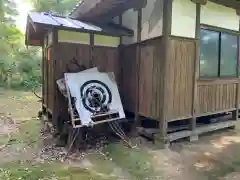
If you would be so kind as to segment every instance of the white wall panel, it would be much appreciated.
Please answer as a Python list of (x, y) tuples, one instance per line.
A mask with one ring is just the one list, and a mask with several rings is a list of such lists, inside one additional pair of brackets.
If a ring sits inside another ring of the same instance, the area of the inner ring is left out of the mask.
[(186, 37), (195, 38), (196, 17), (196, 4), (192, 2), (189, 0), (173, 0), (172, 11), (172, 25), (171, 34), (177, 36)]
[(202, 6), (201, 7), (201, 23), (210, 25), (223, 28), (234, 30), (238, 31), (239, 27), (239, 18), (237, 14), (236, 15), (236, 10), (214, 3), (210, 2), (209, 1), (206, 5)]
[(123, 44), (132, 44), (137, 42), (137, 28), (138, 16), (138, 12), (132, 9), (129, 10), (123, 13), (122, 18), (122, 25), (128, 28), (133, 30), (134, 32), (134, 36), (132, 37), (123, 37)]
[(141, 39), (144, 40), (145, 40), (160, 36), (162, 35), (163, 17), (163, 0), (148, 0), (146, 5), (142, 10), (142, 26)]

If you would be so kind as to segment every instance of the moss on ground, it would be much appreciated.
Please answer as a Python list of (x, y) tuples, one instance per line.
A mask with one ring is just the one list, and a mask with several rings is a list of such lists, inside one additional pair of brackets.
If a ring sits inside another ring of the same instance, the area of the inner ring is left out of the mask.
[(19, 127), (18, 130), (18, 132), (13, 133), (11, 138), (8, 144), (14, 146), (12, 145), (16, 145), (23, 144), (32, 147), (34, 147), (33, 148), (38, 146), (41, 140), (40, 130), (41, 128), (41, 122), (37, 120), (27, 120), (29, 121), (22, 122)]
[(98, 173), (92, 170), (70, 167), (63, 167), (56, 163), (46, 164), (42, 164), (26, 163), (20, 164), (16, 162), (15, 163), (11, 163), (3, 165), (0, 168), (0, 179), (3, 180), (49, 180), (53, 179), (64, 180), (96, 180), (114, 180), (117, 178), (110, 177), (107, 175)]
[(143, 180), (148, 179), (149, 177), (153, 177), (157, 174), (156, 173), (150, 163), (152, 158), (152, 157), (148, 152), (141, 150), (135, 149), (131, 149), (126, 147), (121, 144), (112, 144), (107, 146), (104, 150), (104, 151), (112, 160), (118, 166), (125, 171), (129, 173), (132, 177), (132, 179)]

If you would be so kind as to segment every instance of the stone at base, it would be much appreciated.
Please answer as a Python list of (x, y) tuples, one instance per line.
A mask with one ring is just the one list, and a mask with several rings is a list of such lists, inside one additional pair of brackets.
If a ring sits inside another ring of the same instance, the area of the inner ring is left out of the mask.
[(192, 136), (188, 137), (188, 140), (191, 142), (198, 141), (198, 135), (190, 135)]

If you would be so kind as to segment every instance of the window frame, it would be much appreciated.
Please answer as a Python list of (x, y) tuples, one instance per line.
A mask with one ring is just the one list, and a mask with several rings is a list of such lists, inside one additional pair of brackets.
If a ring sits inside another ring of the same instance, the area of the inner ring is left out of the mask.
[[(198, 66), (199, 64), (198, 73), (199, 71), (198, 76), (200, 80), (217, 79), (237, 78), (239, 78), (239, 64), (240, 58), (239, 54), (240, 42), (240, 32), (238, 31), (231, 30), (223, 28), (213, 26), (204, 24), (200, 24), (200, 31), (203, 30), (201, 29), (210, 31), (214, 32), (219, 33), (219, 35), (218, 42), (219, 40), (218, 47), (218, 69), (217, 76), (201, 76), (200, 71), (200, 65), (201, 67), (200, 60), (200, 55), (199, 57), (199, 61)], [(221, 47), (222, 42), (221, 37), (222, 33), (228, 34), (229, 35), (236, 36), (237, 38), (237, 53), (236, 51), (237, 58), (236, 75), (228, 76), (221, 76), (221, 54), (222, 56), (221, 49), (222, 45)], [(200, 42), (199, 43), (199, 47), (201, 53), (201, 51)], [(201, 39), (198, 40), (201, 41)]]

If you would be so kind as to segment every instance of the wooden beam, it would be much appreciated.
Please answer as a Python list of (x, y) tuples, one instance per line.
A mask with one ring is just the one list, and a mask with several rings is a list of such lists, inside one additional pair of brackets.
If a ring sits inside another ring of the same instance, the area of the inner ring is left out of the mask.
[[(58, 71), (59, 67), (57, 66), (58, 56), (58, 30), (57, 28), (53, 28), (52, 30), (53, 34), (53, 44), (51, 48), (52, 48), (52, 58), (50, 63), (49, 64), (52, 69), (52, 74), (50, 77), (52, 77), (52, 79), (50, 79), (51, 83), (53, 83), (52, 89), (54, 98), (53, 101), (53, 107), (52, 112), (53, 110), (52, 119), (53, 123), (57, 129), (57, 133), (59, 129), (58, 124), (58, 119), (60, 114), (59, 101), (59, 96), (61, 96), (61, 95), (57, 87), (56, 82), (58, 74)], [(49, 76), (48, 78), (49, 80)]]
[[(122, 26), (123, 24), (122, 14), (120, 15), (119, 16), (119, 25)], [(122, 45), (123, 41), (122, 35), (120, 38), (120, 45)]]
[(137, 38), (136, 61), (136, 72), (135, 87), (136, 85), (135, 94), (135, 115), (133, 127), (134, 129), (131, 131), (135, 134), (132, 135), (136, 135), (137, 133), (137, 129), (136, 129), (139, 124), (139, 105), (139, 84), (140, 80), (139, 78), (140, 74), (140, 70), (141, 54), (141, 41), (142, 23), (142, 7), (138, 9), (137, 32)]
[[(236, 122), (232, 121), (224, 121), (226, 122), (212, 123), (214, 124), (203, 125), (196, 128), (196, 135), (200, 135), (206, 133), (213, 132), (215, 131), (234, 127), (236, 124)], [(192, 132), (187, 130), (183, 130), (185, 131), (181, 131), (169, 134), (168, 136), (168, 140), (171, 142), (184, 138), (190, 137), (192, 136)]]
[(197, 140), (198, 139), (196, 133), (195, 135), (196, 125), (196, 117), (198, 105), (197, 88), (198, 71), (200, 54), (200, 21), (201, 5), (200, 3), (196, 3), (196, 18), (195, 35), (196, 40), (197, 38), (195, 45), (195, 57), (194, 61), (193, 82), (192, 101), (192, 118), (190, 121), (190, 128), (192, 131), (193, 136), (190, 136), (190, 140), (195, 139), (193, 140)]
[[(168, 77), (167, 76), (168, 72), (166, 70), (169, 62), (170, 48), (169, 50), (170, 44), (171, 27), (172, 23), (172, 6), (173, 0), (163, 0), (163, 30), (162, 40), (163, 46), (162, 63), (161, 72), (163, 72), (163, 76), (161, 78), (167, 79)], [(167, 139), (167, 135), (168, 123), (166, 118), (167, 106), (168, 101), (167, 97), (168, 91), (169, 93), (168, 81), (162, 79), (163, 83), (163, 88), (160, 99), (157, 100), (161, 101), (161, 105), (162, 104), (160, 108), (161, 108), (159, 116), (159, 127), (160, 131), (156, 143), (161, 143), (158, 145), (165, 147), (169, 143)]]
[(87, 68), (93, 67), (94, 63), (94, 33), (90, 33), (90, 49), (89, 54), (90, 52), (89, 59), (90, 57), (89, 61), (90, 59), (88, 66), (87, 64), (88, 67)]
[(94, 9), (88, 13), (90, 14), (88, 15), (84, 15), (86, 16), (82, 17), (83, 20), (99, 22), (108, 22), (112, 20), (112, 19), (120, 14), (121, 14), (125, 11), (132, 8), (137, 10), (141, 8), (144, 6), (145, 0), (127, 0), (124, 4), (123, 2), (115, 4), (113, 7), (110, 7), (110, 5), (97, 14), (95, 13), (97, 13)]
[[(240, 86), (239, 80), (240, 60), (240, 39), (238, 35), (237, 46), (237, 63), (236, 72), (238, 80), (236, 84), (236, 90), (235, 105), (236, 111), (234, 111), (233, 116), (232, 118), (236, 120), (238, 120), (239, 114), (239, 84)], [(239, 32), (240, 30), (240, 20), (239, 22)]]
[(208, 0), (217, 4), (218, 4), (228, 7), (235, 9), (239, 9), (240, 7), (240, 1), (236, 0)]
[[(133, 0), (122, 0), (118, 1), (114, 0), (110, 1), (109, 0), (107, 1), (102, 1), (96, 4), (94, 8), (90, 9), (87, 13), (83, 14), (78, 18), (82, 20), (93, 21), (101, 22), (106, 21), (106, 19), (110, 20), (120, 14), (121, 14), (121, 11), (118, 11), (121, 9), (132, 8), (131, 5), (132, 5), (132, 1), (135, 1)], [(109, 19), (108, 17), (109, 15)]]
[(206, 5), (208, 0), (191, 0), (192, 2), (198, 4), (202, 5)]
[(41, 66), (42, 70), (42, 112), (43, 112), (45, 108), (44, 107), (44, 103), (46, 103), (44, 100), (45, 86), (44, 88), (45, 83), (44, 82), (46, 77), (44, 73), (45, 71), (44, 67), (45, 69), (45, 62), (46, 64), (45, 57), (44, 44), (42, 44), (42, 64), (41, 62), (42, 68)]

